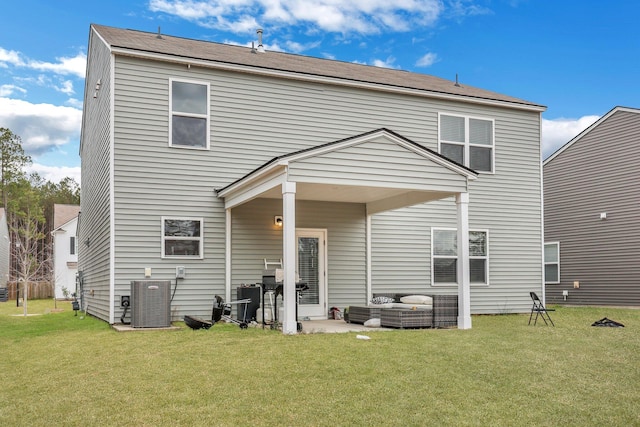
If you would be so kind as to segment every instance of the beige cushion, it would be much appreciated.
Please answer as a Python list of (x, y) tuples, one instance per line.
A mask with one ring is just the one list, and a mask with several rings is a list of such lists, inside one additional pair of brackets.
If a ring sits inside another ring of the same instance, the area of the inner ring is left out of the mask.
[(402, 297), (401, 296), (400, 301), (405, 304), (417, 304), (432, 305), (432, 297), (424, 295), (410, 295), (408, 296)]

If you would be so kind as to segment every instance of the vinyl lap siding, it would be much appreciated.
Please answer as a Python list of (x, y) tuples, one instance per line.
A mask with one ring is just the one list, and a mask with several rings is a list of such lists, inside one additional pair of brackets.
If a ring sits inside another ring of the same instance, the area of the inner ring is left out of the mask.
[[(364, 303), (366, 296), (366, 247), (364, 206), (359, 204), (300, 201), (296, 203), (296, 228), (319, 229), (327, 229), (328, 275), (328, 306), (345, 306), (356, 301)], [(260, 282), (263, 268), (263, 259), (282, 259), (282, 230), (275, 227), (273, 221), (274, 215), (282, 215), (282, 201), (275, 199), (256, 199), (233, 210), (232, 284), (234, 288), (239, 285)]]
[[(169, 78), (179, 76), (160, 68), (153, 70), (142, 68), (119, 58), (116, 68), (116, 74), (119, 84), (116, 90), (115, 164), (115, 250), (115, 287), (116, 297), (130, 294), (130, 281), (145, 279), (145, 269), (150, 267), (153, 280), (172, 280), (172, 320), (181, 320), (186, 313), (210, 318), (213, 299), (216, 294), (224, 295), (225, 219), (223, 202), (215, 196), (214, 189), (221, 181), (215, 179), (215, 154), (211, 151), (195, 150), (169, 147), (168, 106)], [(203, 259), (162, 259), (162, 216), (203, 218)], [(186, 278), (175, 281), (175, 270), (178, 265), (186, 268)]]
[[(115, 155), (116, 299), (129, 290), (129, 282), (143, 277), (145, 267), (152, 268), (154, 279), (173, 278), (176, 264), (187, 267), (187, 279), (179, 282), (174, 302), (174, 321), (185, 313), (210, 314), (210, 296), (224, 292), (224, 234), (225, 214), (222, 201), (215, 197), (213, 190), (227, 185), (276, 156), (342, 139), (383, 127), (390, 129), (433, 150), (437, 150), (437, 112), (463, 113), (496, 119), (496, 175), (483, 175), (471, 186), (472, 228), (491, 228), (492, 215), (502, 215), (506, 222), (489, 232), (496, 233), (496, 252), (496, 274), (492, 278), (491, 292), (507, 291), (507, 299), (516, 299), (515, 308), (524, 310), (528, 290), (541, 282), (539, 158), (539, 114), (484, 107), (460, 107), (458, 103), (291, 81), (169, 64), (118, 56), (116, 62)], [(168, 90), (170, 77), (209, 82), (211, 94), (211, 150), (190, 150), (168, 147)], [(377, 268), (375, 263), (402, 252), (395, 249), (410, 247), (416, 243), (428, 254), (429, 234), (417, 236), (416, 230), (428, 230), (435, 217), (444, 225), (456, 207), (449, 202), (448, 208), (425, 212), (422, 206), (392, 213), (407, 216), (403, 223), (376, 218), (374, 222), (374, 276), (389, 277), (386, 286), (394, 277)], [(164, 216), (203, 217), (205, 226), (204, 260), (160, 260), (160, 218)], [(329, 229), (329, 258), (331, 275), (340, 273), (330, 281), (329, 304), (363, 302), (365, 289), (359, 265), (351, 272), (340, 266), (344, 256), (332, 242), (333, 231)], [(247, 231), (236, 230), (242, 208), (234, 209), (233, 272), (232, 285), (257, 280), (253, 265), (262, 260), (243, 260), (250, 250), (237, 252), (244, 233), (257, 232), (256, 224), (246, 224)], [(429, 258), (412, 252), (411, 257), (418, 263), (401, 263), (398, 272), (420, 272), (420, 280), (409, 285), (417, 289), (428, 283)], [(491, 310), (500, 304), (493, 295), (474, 290), (474, 310)], [(327, 210), (322, 221), (313, 222), (309, 227), (327, 228), (333, 217), (340, 217), (342, 212)], [(282, 249), (268, 239), (259, 242), (265, 255)], [(352, 236), (342, 229), (344, 241), (363, 239), (359, 234)], [(328, 170), (330, 162), (324, 165), (307, 163), (310, 169)], [(267, 214), (263, 224), (273, 223), (273, 215)], [(506, 248), (513, 241), (517, 250), (510, 253)], [(398, 276), (394, 280), (395, 286), (405, 286)], [(364, 214), (355, 224), (364, 228)], [(423, 171), (410, 171), (418, 179)], [(537, 249), (531, 248), (537, 236)], [(386, 150), (383, 143), (377, 149)], [(496, 200), (507, 203), (498, 206)]]
[[(90, 67), (87, 72), (83, 114), (83, 131), (81, 145), (81, 210), (78, 233), (78, 271), (83, 273), (85, 295), (88, 306), (87, 312), (108, 322), (110, 306), (110, 181), (110, 98), (112, 90), (112, 84), (109, 71), (111, 58), (109, 51), (98, 38), (92, 37), (89, 46)], [(101, 88), (97, 92), (94, 87), (99, 79)], [(93, 98), (95, 91), (97, 96)]]
[[(445, 110), (456, 114), (495, 118), (495, 174), (481, 173), (478, 179), (470, 183), (470, 202), (469, 206), (470, 228), (489, 231), (489, 285), (471, 285), (471, 313), (525, 312), (530, 309), (529, 290), (540, 291), (542, 285), (541, 218), (540, 158), (539, 137), (539, 114), (517, 112), (501, 109), (454, 108), (448, 104)], [(431, 228), (456, 228), (456, 205), (453, 197), (439, 201), (373, 216), (373, 292), (391, 291), (401, 284), (408, 292), (457, 293), (457, 286), (432, 285), (430, 272), (431, 250)], [(433, 117), (434, 125), (437, 129), (437, 117)]]
[[(304, 182), (314, 181), (314, 178), (321, 178), (327, 183), (419, 189), (426, 187), (445, 191), (457, 186), (460, 191), (466, 190), (466, 184), (456, 172), (448, 170), (439, 165), (389, 141), (382, 138), (377, 141), (373, 141), (344, 149), (333, 151), (326, 154), (293, 162), (289, 167), (289, 176), (293, 181)], [(374, 169), (370, 166), (375, 163)], [(397, 173), (401, 170), (402, 174)]]
[[(640, 287), (637, 282), (640, 275), (640, 241), (637, 237), (640, 233), (640, 170), (632, 159), (638, 158), (638, 139), (640, 135), (640, 114), (618, 110), (578, 141), (544, 166), (545, 191), (545, 241), (560, 241), (560, 284), (550, 284), (546, 286), (549, 301), (580, 305), (607, 305), (640, 306)], [(562, 296), (562, 290), (569, 290), (569, 296), (565, 302)], [(573, 281), (580, 281), (580, 289), (574, 289)], [(607, 213), (607, 220), (600, 220), (600, 213)]]

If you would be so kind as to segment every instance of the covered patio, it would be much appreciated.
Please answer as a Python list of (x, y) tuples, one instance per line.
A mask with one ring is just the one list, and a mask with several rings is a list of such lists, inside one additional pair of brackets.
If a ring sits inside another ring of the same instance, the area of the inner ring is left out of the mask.
[(216, 191), (218, 197), (224, 200), (226, 212), (226, 298), (230, 300), (232, 284), (232, 210), (255, 199), (280, 199), (282, 203), (282, 246), (284, 278), (283, 283), (284, 311), (283, 334), (295, 334), (297, 330), (296, 307), (296, 201), (311, 201), (357, 203), (365, 206), (366, 218), (366, 293), (369, 300), (372, 293), (371, 242), (371, 217), (378, 213), (452, 197), (456, 203), (458, 302), (458, 329), (471, 329), (469, 267), (469, 202), (468, 183), (477, 178), (477, 173), (387, 129), (382, 128), (360, 135), (277, 157), (229, 185)]

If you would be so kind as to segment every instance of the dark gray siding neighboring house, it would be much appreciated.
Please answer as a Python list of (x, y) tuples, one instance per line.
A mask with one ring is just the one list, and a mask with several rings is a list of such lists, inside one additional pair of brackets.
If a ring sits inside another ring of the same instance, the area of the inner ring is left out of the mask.
[(640, 306), (640, 109), (616, 107), (544, 161), (544, 210), (547, 276), (546, 291), (547, 301), (577, 305), (605, 305)]
[[(527, 312), (530, 308), (529, 290), (544, 293), (542, 257), (543, 241), (542, 217), (541, 116), (543, 105), (423, 74), (276, 52), (257, 52), (249, 48), (94, 25), (90, 29), (81, 145), (82, 173), (82, 202), (79, 226), (79, 264), (89, 313), (114, 324), (124, 312), (119, 300), (131, 293), (131, 280), (171, 280), (171, 320), (180, 320), (187, 314), (209, 318), (215, 294), (231, 299), (240, 284), (260, 282), (265, 259), (283, 259), (285, 298), (285, 327), (292, 330), (295, 273), (310, 275), (316, 280), (300, 306), (300, 317), (327, 318), (328, 308), (367, 303), (376, 291), (459, 295), (459, 327), (471, 328), (471, 313)], [(187, 273), (176, 279), (176, 270)]]

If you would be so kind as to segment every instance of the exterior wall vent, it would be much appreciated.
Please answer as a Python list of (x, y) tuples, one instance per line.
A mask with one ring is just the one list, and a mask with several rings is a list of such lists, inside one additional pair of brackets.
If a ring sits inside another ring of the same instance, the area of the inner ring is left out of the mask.
[(140, 281), (131, 281), (131, 306), (131, 326), (139, 328), (166, 327), (170, 327), (170, 290), (171, 282), (168, 280), (144, 280)]

